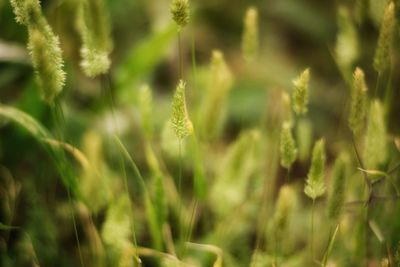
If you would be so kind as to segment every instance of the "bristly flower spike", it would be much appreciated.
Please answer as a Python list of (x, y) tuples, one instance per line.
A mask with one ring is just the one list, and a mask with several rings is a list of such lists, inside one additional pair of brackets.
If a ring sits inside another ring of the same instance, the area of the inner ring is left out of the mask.
[(314, 146), (312, 157), (312, 161), (310, 169), (307, 177), (306, 184), (304, 191), (307, 196), (314, 200), (321, 196), (325, 193), (326, 189), (324, 182), (324, 177), (326, 157), (325, 152), (325, 143), (324, 139), (319, 139)]
[(65, 82), (65, 73), (63, 70), (63, 65), (62, 52), (59, 43), (58, 37), (54, 34), (45, 17), (43, 16), (39, 0), (11, 0), (11, 4), (16, 17), (16, 21), (26, 26), (29, 34), (28, 49), (31, 55), (33, 64), (40, 86), (41, 92), (41, 96), (45, 101), (51, 105), (54, 104), (54, 99), (61, 92)]
[(367, 132), (365, 138), (364, 153), (364, 157), (365, 167), (369, 169), (375, 169), (386, 160), (387, 156), (387, 137), (385, 121), (384, 116), (384, 109), (380, 101), (374, 100), (370, 106), (368, 117), (367, 128)]
[(297, 150), (296, 146), (291, 130), (291, 126), (290, 122), (284, 122), (282, 126), (280, 137), (280, 153), (281, 161), (280, 159), (281, 166), (289, 170), (291, 166), (296, 159), (297, 157)]
[(245, 60), (250, 61), (254, 60), (256, 56), (258, 48), (259, 43), (258, 22), (258, 12), (257, 8), (253, 7), (249, 7), (246, 12), (244, 20), (244, 28), (242, 40), (242, 50)]
[(377, 47), (375, 53), (373, 64), (374, 67), (377, 72), (380, 73), (384, 71), (389, 67), (391, 63), (391, 59), (390, 59), (392, 51), (392, 47), (395, 30), (396, 23), (395, 12), (395, 5), (393, 1), (390, 1), (385, 10), (382, 21), (379, 36)]
[(298, 77), (293, 81), (294, 89), (292, 98), (293, 104), (293, 109), (294, 111), (297, 115), (301, 115), (306, 113), (308, 109), (307, 104), (308, 106), (309, 84), (310, 76), (310, 72), (309, 68), (307, 68), (301, 73), (299, 77)]
[(104, 4), (103, 0), (81, 0), (78, 10), (77, 30), (78, 30), (82, 40), (81, 57), (81, 62), (80, 64), (85, 74), (89, 77), (95, 77), (99, 75), (107, 73), (110, 67), (111, 63), (109, 56), (111, 52), (113, 44), (110, 35), (110, 30), (107, 10)]
[(193, 133), (193, 125), (189, 118), (186, 105), (185, 94), (185, 87), (186, 85), (184, 81), (180, 80), (173, 97), (172, 106), (172, 113), (171, 122), (173, 130), (177, 137), (181, 140)]
[(367, 91), (368, 89), (365, 80), (364, 73), (361, 69), (357, 67), (353, 75), (353, 80), (351, 98), (351, 104), (349, 120), (349, 126), (352, 131), (354, 135), (358, 135), (363, 128), (366, 112), (368, 96), (367, 95)]
[(170, 10), (173, 19), (180, 28), (182, 28), (188, 24), (189, 20), (189, 4), (188, 0), (172, 0), (171, 7), (170, 5)]

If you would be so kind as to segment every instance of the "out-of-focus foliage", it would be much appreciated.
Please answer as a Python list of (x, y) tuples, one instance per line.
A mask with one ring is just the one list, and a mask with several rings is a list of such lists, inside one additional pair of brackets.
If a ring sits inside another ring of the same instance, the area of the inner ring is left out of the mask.
[(61, 1), (11, 0), (0, 3), (0, 266), (130, 266), (252, 266), (396, 266), (400, 264), (400, 184), (399, 180), (400, 142), (399, 38), (400, 1), (388, 0), (325, 1), (315, 0), (246, 1), (230, 0), (158, 0), (136, 1), (104, 0), (65, 0)]

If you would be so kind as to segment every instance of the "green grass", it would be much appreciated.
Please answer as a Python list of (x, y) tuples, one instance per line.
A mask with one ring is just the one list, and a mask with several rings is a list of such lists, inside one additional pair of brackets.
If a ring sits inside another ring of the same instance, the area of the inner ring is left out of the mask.
[[(282, 0), (277, 4), (258, 1), (174, 1), (171, 14), (170, 1), (63, 1), (59, 2), (24, 0), (0, 5), (0, 23), (8, 30), (0, 35), (7, 57), (0, 53), (0, 266), (77, 266), (88, 267), (177, 266), (250, 267), (279, 266), (400, 266), (400, 165), (398, 104), (400, 79), (395, 75), (399, 64), (398, 45), (399, 38), (396, 1), (328, 1)], [(26, 64), (27, 51), (31, 51), (32, 63)], [(14, 11), (24, 27), (16, 25)], [(51, 42), (43, 42), (43, 36), (51, 36)]]

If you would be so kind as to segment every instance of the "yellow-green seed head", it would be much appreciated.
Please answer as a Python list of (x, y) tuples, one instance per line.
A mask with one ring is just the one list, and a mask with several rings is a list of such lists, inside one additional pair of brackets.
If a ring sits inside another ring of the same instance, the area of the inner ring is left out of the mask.
[(364, 161), (367, 169), (375, 169), (386, 160), (387, 155), (386, 128), (384, 117), (384, 111), (381, 102), (375, 99), (371, 104), (368, 116), (367, 131), (365, 139), (364, 152)]
[(82, 39), (81, 56), (81, 66), (84, 72), (87, 76), (92, 77), (107, 73), (111, 64), (109, 57), (112, 49), (112, 41), (110, 35), (110, 26), (108, 13), (104, 3), (102, 0), (82, 0), (77, 9), (77, 29)]
[(395, 30), (396, 23), (395, 12), (395, 6), (394, 2), (390, 1), (386, 8), (382, 19), (379, 37), (377, 46), (374, 58), (373, 65), (376, 71), (380, 73), (384, 71), (391, 65), (391, 61), (392, 47)]
[(218, 136), (223, 125), (226, 99), (229, 92), (233, 84), (233, 77), (221, 51), (216, 50), (212, 52), (211, 64), (209, 73), (210, 77), (209, 85), (202, 101), (201, 112), (199, 115), (199, 127), (202, 138), (208, 139), (212, 139)]
[(289, 122), (285, 122), (282, 126), (280, 137), (280, 158), (281, 158), (280, 162), (282, 167), (289, 169), (297, 157), (297, 150), (296, 146), (291, 130), (291, 126)]
[(187, 25), (189, 21), (189, 4), (188, 0), (172, 0), (172, 2), (170, 8), (171, 13), (173, 19), (179, 27), (183, 27)]
[(359, 55), (359, 45), (358, 40), (357, 31), (351, 17), (349, 10), (345, 7), (341, 6), (338, 11), (338, 32), (336, 42), (335, 50), (336, 60), (339, 66), (342, 70), (346, 74), (350, 72), (353, 64), (357, 59)]
[(185, 89), (186, 83), (180, 80), (175, 92), (172, 103), (172, 111), (171, 124), (175, 134), (179, 139), (183, 139), (193, 133), (193, 125), (189, 118), (186, 106), (185, 93)]
[(244, 58), (248, 61), (252, 61), (256, 56), (258, 48), (259, 43), (258, 28), (258, 12), (257, 8), (253, 7), (249, 7), (246, 12), (244, 20), (244, 28), (242, 40), (242, 50)]
[(65, 80), (65, 73), (62, 68), (63, 68), (62, 52), (59, 46), (59, 40), (52, 32), (49, 26), (47, 24), (44, 32), (43, 32), (34, 28), (29, 30), (29, 42), (28, 46), (32, 59), (33, 65), (39, 81), (42, 97), (47, 103), (52, 104), (55, 98), (62, 90)]
[(325, 143), (324, 139), (321, 139), (315, 143), (313, 150), (311, 166), (307, 177), (306, 184), (304, 191), (307, 196), (314, 200), (324, 194), (326, 190), (324, 179), (325, 165), (326, 158), (325, 153)]
[(13, 8), (14, 13), (16, 16), (16, 21), (21, 24), (28, 26), (31, 20), (32, 15), (35, 13), (40, 12), (40, 4), (38, 0), (10, 0), (11, 5)]
[(296, 194), (294, 190), (289, 186), (287, 185), (283, 185), (280, 190), (277, 201), (276, 208), (273, 218), (272, 223), (273, 221), (274, 231), (279, 231), (281, 234), (287, 227), (289, 222), (289, 218), (294, 208), (296, 199)]
[(357, 67), (353, 75), (353, 81), (351, 97), (351, 103), (349, 121), (349, 126), (355, 135), (358, 135), (363, 128), (366, 112), (368, 96), (367, 95), (367, 91), (368, 89), (365, 80), (364, 73), (361, 69)]
[(293, 81), (294, 89), (292, 98), (293, 104), (293, 109), (295, 113), (299, 115), (307, 113), (308, 107), (307, 108), (308, 103), (309, 87), (310, 71), (307, 67), (300, 75), (300, 76)]

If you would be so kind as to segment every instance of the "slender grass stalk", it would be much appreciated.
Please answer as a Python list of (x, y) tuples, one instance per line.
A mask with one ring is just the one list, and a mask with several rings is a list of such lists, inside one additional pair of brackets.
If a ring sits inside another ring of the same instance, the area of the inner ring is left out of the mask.
[(81, 266), (84, 267), (85, 265), (84, 263), (80, 245), (80, 241), (78, 232), (77, 227), (76, 220), (73, 207), (74, 207), (74, 204), (73, 204), (69, 188), (67, 188), (68, 199), (69, 201), (70, 211), (73, 223), (74, 231), (74, 233), (77, 245), (79, 256)]
[(310, 244), (310, 248), (311, 262), (313, 265), (314, 259), (314, 220), (315, 204), (315, 200), (314, 198), (312, 202), (311, 215), (311, 227)]
[[(52, 108), (53, 119), (56, 127), (56, 135), (59, 140), (63, 143), (65, 138), (63, 129), (65, 125), (65, 118), (63, 110), (59, 98), (56, 98), (54, 104)], [(74, 230), (74, 234), (77, 245), (80, 263), (82, 267), (86, 266), (85, 265), (83, 259), (80, 243), (79, 235), (77, 229), (77, 225), (74, 210), (74, 206), (71, 195), (69, 186), (67, 189), (67, 194), (73, 225)], [(65, 166), (63, 168), (69, 173), (67, 175), (71, 176), (72, 174), (71, 168), (67, 162), (64, 150), (60, 150), (61, 156), (61, 160), (62, 160), (61, 164)]]

